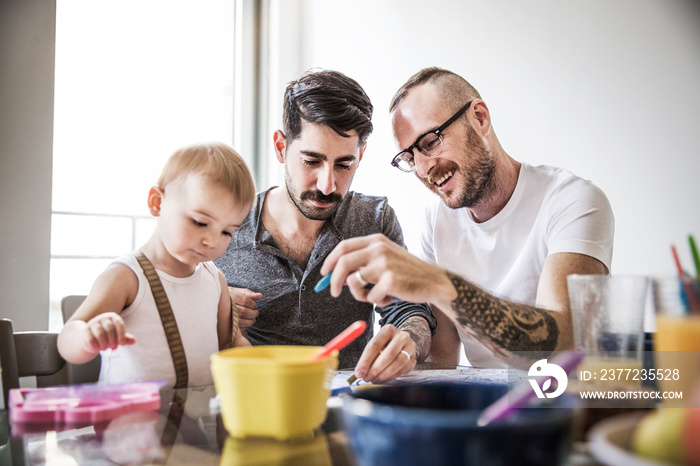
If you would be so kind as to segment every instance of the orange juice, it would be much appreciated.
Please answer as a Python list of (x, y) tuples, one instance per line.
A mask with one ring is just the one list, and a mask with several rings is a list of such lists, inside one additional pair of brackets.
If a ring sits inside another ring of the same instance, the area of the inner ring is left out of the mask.
[(656, 317), (655, 353), (656, 367), (672, 374), (674, 370), (678, 369), (680, 375), (677, 380), (673, 380), (674, 377), (664, 378), (658, 381), (660, 389), (664, 391), (682, 391), (684, 398), (689, 397), (693, 386), (700, 378), (700, 315), (669, 316), (661, 314)]
[(657, 330), (655, 338), (655, 349), (658, 351), (700, 351), (700, 315), (669, 316), (665, 315), (657, 315), (656, 322), (657, 326)]

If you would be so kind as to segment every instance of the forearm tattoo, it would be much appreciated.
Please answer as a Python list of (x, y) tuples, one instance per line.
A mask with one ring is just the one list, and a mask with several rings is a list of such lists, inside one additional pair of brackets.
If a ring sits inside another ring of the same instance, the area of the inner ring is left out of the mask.
[(399, 330), (407, 332), (416, 346), (416, 355), (417, 362), (423, 362), (430, 352), (431, 344), (431, 332), (427, 321), (423, 317), (413, 316), (408, 319), (398, 327)]
[(544, 357), (548, 356), (556, 347), (559, 335), (559, 328), (555, 319), (545, 311), (528, 305), (518, 304), (496, 298), (460, 277), (448, 272), (448, 276), (457, 291), (457, 298), (451, 303), (456, 315), (456, 319), (459, 323), (479, 336), (484, 337), (492, 343), (494, 351), (502, 353), (506, 351), (518, 351), (539, 352)]

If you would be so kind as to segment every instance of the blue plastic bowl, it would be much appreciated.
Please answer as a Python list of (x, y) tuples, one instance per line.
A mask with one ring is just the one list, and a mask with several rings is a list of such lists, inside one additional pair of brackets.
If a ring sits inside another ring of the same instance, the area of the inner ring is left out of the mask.
[(360, 465), (520, 465), (556, 465), (565, 463), (570, 449), (573, 419), (576, 401), (573, 397), (563, 395), (553, 400), (547, 400), (547, 406), (525, 408), (506, 421), (481, 427), (475, 424), (480, 411), (507, 392), (507, 385), (492, 385), (440, 382), (383, 386), (359, 390), (343, 397), (342, 418), (351, 446)]

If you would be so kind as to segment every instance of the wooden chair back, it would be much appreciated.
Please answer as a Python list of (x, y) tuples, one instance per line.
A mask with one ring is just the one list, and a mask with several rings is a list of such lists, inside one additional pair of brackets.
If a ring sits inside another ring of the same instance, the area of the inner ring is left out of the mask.
[(36, 383), (37, 387), (49, 386), (69, 382), (66, 378), (58, 378), (54, 377), (66, 366), (66, 361), (60, 356), (57, 346), (58, 333), (42, 331), (14, 332), (11, 320), (7, 319), (0, 319), (0, 362), (2, 369), (2, 376), (3, 398), (6, 407), (10, 388), (20, 388), (20, 377), (37, 377)]

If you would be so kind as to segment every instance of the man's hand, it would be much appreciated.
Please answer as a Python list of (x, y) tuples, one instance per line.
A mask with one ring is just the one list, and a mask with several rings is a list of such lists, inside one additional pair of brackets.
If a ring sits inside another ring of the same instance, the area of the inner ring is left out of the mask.
[[(437, 302), (447, 300), (448, 305), (455, 295), (455, 291), (445, 271), (435, 265), (425, 262), (411, 254), (407, 250), (380, 234), (353, 238), (342, 241), (327, 257), (321, 270), (323, 276), (333, 271), (330, 287), (331, 294), (336, 297), (340, 295), (343, 285), (347, 285), (357, 301), (370, 302), (382, 306), (389, 305), (394, 297), (410, 302)], [(368, 290), (358, 278), (375, 285)]]
[(416, 346), (408, 333), (397, 329), (392, 325), (385, 325), (370, 341), (366, 346), (355, 368), (355, 375), (368, 382), (379, 383), (390, 381), (411, 371), (416, 366)]
[(255, 300), (258, 300), (262, 298), (262, 293), (252, 291), (251, 289), (241, 288), (229, 287), (229, 293), (233, 302), (237, 307), (239, 311), (239, 328), (243, 329), (251, 326), (255, 323), (256, 319), (259, 314)]

